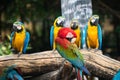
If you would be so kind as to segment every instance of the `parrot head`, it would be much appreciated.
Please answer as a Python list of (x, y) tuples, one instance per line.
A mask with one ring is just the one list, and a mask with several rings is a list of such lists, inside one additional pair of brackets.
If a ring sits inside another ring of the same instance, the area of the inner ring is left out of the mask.
[(63, 28), (61, 28), (58, 33), (58, 37), (63, 38), (61, 39), (66, 39), (72, 43), (74, 43), (76, 40), (77, 35), (76, 34), (72, 29), (65, 27)]
[(61, 16), (57, 18), (56, 18), (54, 22), (54, 26), (61, 27), (63, 27), (65, 22), (65, 18)]
[(70, 25), (71, 29), (75, 30), (78, 29), (79, 25), (79, 23), (77, 19), (74, 19), (72, 20)]
[(93, 15), (90, 19), (90, 24), (94, 26), (97, 26), (99, 21), (99, 16), (97, 15)]
[(21, 32), (23, 29), (23, 23), (19, 21), (17, 21), (13, 23), (13, 30), (17, 32)]

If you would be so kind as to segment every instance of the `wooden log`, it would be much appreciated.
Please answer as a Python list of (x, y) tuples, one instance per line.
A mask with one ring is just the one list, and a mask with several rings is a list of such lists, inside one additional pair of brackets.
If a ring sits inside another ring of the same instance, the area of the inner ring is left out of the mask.
[[(31, 54), (27, 54), (21, 55), (18, 59), (17, 55), (1, 56), (0, 59), (0, 69), (2, 70), (14, 64), (15, 65), (20, 68), (21, 68), (22, 72), (24, 76), (31, 76), (32, 73), (32, 76), (39, 74), (39, 75), (47, 73), (53, 71), (58, 70), (62, 64), (64, 59), (59, 55), (57, 51), (54, 52), (54, 53), (51, 51), (44, 51), (42, 52)], [(80, 51), (83, 55), (85, 60), (86, 66), (91, 73), (93, 75), (104, 78), (109, 79), (111, 79), (116, 72), (120, 69), (120, 62), (111, 58), (108, 57), (104, 55), (103, 56), (101, 51), (94, 52), (94, 50), (89, 51), (87, 50), (80, 50)]]

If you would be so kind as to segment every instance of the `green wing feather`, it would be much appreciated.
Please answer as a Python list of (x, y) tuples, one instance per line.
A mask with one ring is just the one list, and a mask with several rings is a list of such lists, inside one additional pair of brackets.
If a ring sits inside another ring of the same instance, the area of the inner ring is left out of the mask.
[(75, 56), (76, 54), (76, 58), (77, 57), (82, 61), (84, 62), (83, 56), (80, 52), (79, 49), (76, 44), (70, 44), (68, 47), (72, 52)]

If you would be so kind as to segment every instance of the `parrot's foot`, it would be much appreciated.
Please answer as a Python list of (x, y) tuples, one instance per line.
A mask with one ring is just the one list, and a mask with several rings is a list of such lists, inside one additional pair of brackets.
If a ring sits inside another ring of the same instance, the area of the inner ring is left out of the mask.
[(22, 54), (22, 52), (19, 52), (18, 55), (19, 58)]
[(10, 48), (12, 52), (15, 52), (15, 49), (14, 48)]
[(88, 48), (88, 51), (92, 50), (90, 49), (92, 48)]
[(86, 50), (87, 51), (89, 49), (85, 48), (81, 48), (82, 50)]
[(95, 49), (94, 52), (96, 52), (100, 49)]
[(81, 50), (81, 48), (78, 49)]
[(53, 55), (56, 50), (54, 48), (52, 51)]
[(82, 48), (78, 47), (80, 51)]

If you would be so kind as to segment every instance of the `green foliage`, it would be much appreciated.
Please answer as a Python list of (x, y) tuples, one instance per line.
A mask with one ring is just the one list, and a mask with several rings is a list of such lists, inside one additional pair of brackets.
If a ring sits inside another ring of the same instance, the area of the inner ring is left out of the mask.
[(116, 26), (118, 27), (115, 29), (116, 32), (120, 34), (120, 26)]
[(2, 42), (0, 44), (0, 56), (12, 54), (12, 51), (10, 49), (11, 47), (10, 42), (6, 41)]

